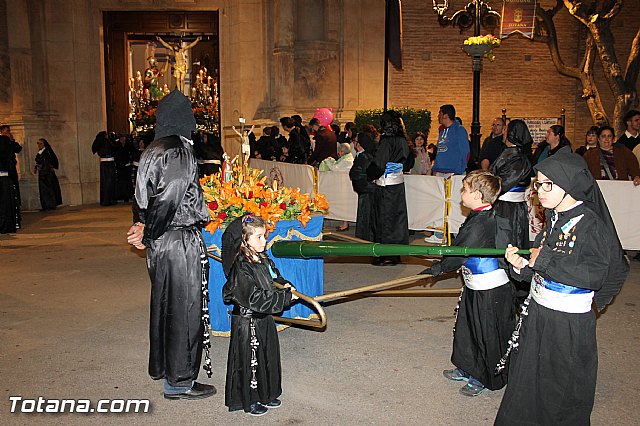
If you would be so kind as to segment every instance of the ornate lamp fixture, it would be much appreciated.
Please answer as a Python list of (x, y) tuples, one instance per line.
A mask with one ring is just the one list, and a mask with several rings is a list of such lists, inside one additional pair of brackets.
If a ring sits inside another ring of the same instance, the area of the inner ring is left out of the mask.
[[(450, 17), (445, 15), (449, 8), (449, 0), (433, 0), (433, 11), (437, 15), (440, 26), (452, 26), (460, 28), (460, 32), (473, 26), (475, 38), (480, 36), (480, 27), (482, 26), (492, 30), (499, 26), (501, 19), (501, 15), (492, 9), (488, 4), (481, 0), (474, 0), (468, 3), (464, 8), (457, 11)], [(472, 119), (471, 128), (471, 146), (472, 154), (479, 154), (480, 146), (480, 137), (481, 139), (479, 118), (480, 112), (480, 75), (482, 68), (482, 61), (483, 55), (491, 50), (491, 46), (487, 44), (474, 44), (465, 44), (464, 49), (472, 58), (473, 82)]]
[[(479, 10), (479, 24), (484, 27), (493, 30), (499, 26), (501, 17), (499, 13), (493, 10), (488, 4), (481, 0), (475, 0), (469, 3), (462, 9), (455, 12), (450, 18), (445, 15), (449, 8), (449, 0), (433, 0), (433, 11), (437, 14), (440, 25), (445, 26), (451, 25), (459, 27), (461, 31), (474, 25), (476, 20), (476, 10)], [(480, 35), (478, 26), (478, 32), (476, 36)]]

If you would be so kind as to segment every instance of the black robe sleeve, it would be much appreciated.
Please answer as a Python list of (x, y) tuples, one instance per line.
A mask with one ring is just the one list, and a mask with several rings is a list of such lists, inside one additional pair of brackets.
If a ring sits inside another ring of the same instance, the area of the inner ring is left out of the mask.
[[(478, 212), (471, 212), (465, 222), (461, 227), (457, 236), (453, 242), (453, 246), (483, 248), (495, 248), (496, 222), (494, 214), (491, 210)], [(461, 256), (445, 256), (441, 261), (433, 263), (431, 267), (423, 272), (435, 276), (445, 273), (456, 271), (466, 262), (467, 257)]]
[[(549, 224), (545, 230), (548, 235), (542, 244), (543, 233), (539, 234), (534, 247), (542, 248), (532, 268), (528, 266), (520, 270), (520, 279), (531, 280), (534, 271), (539, 273), (546, 278), (565, 284), (596, 291), (594, 298), (598, 310), (602, 310), (620, 290), (626, 276), (623, 270), (620, 279), (613, 280), (609, 279), (611, 274), (611, 264), (616, 265), (621, 262), (621, 254), (613, 249), (612, 236), (600, 218), (587, 208), (583, 207), (576, 207), (571, 213), (559, 218), (552, 229)], [(559, 239), (562, 225), (579, 214), (585, 214), (582, 218), (568, 236), (564, 235)], [(569, 247), (568, 242), (573, 242), (573, 247)]]
[(349, 172), (349, 176), (351, 180), (354, 191), (359, 194), (370, 193), (374, 193), (376, 185), (368, 180), (367, 173), (367, 169), (372, 161), (372, 156), (368, 153), (362, 152), (356, 156), (352, 167)]
[[(576, 227), (576, 231), (572, 233), (576, 238), (574, 242), (574, 247), (563, 246), (557, 247), (564, 243), (558, 240), (558, 232), (552, 232), (542, 246), (534, 265), (533, 269), (551, 280), (578, 287), (593, 290), (600, 290), (608, 272), (609, 255), (608, 244), (604, 244), (607, 239), (606, 231), (603, 224), (593, 215), (585, 215)], [(559, 229), (562, 224), (559, 220), (554, 229)]]
[[(291, 303), (291, 293), (290, 289), (278, 289), (272, 284), (272, 280), (266, 263), (252, 264), (243, 259), (239, 256), (232, 268), (229, 279), (223, 288), (223, 298), (226, 303), (232, 303), (249, 309), (254, 312), (265, 314), (276, 314), (286, 309)], [(275, 279), (283, 280), (275, 268), (274, 271), (279, 276)]]

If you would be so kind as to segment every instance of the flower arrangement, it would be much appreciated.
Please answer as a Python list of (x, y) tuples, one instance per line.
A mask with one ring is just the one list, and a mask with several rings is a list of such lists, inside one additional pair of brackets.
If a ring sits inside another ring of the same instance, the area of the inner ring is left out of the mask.
[(223, 229), (236, 218), (248, 213), (258, 215), (266, 221), (268, 232), (274, 231), (276, 223), (280, 220), (299, 220), (304, 227), (311, 218), (311, 213), (315, 212), (328, 213), (328, 204), (323, 194), (316, 194), (312, 200), (309, 194), (299, 192), (299, 188), (278, 187), (276, 180), (271, 187), (266, 182), (267, 177), (262, 175), (262, 170), (248, 168), (240, 169), (234, 160), (232, 167), (232, 178), (225, 182), (223, 174), (219, 173), (201, 178), (200, 183), (204, 192), (204, 198), (212, 218), (205, 228), (209, 233), (214, 233), (216, 229)]
[[(468, 38), (464, 41), (464, 46), (472, 47), (476, 46), (484, 48), (482, 53), (491, 61), (495, 60), (495, 56), (493, 53), (493, 48), (500, 46), (501, 42), (499, 38), (494, 37), (492, 34), (489, 34), (484, 36), (472, 36)], [(471, 50), (465, 47), (465, 51), (471, 54)]]

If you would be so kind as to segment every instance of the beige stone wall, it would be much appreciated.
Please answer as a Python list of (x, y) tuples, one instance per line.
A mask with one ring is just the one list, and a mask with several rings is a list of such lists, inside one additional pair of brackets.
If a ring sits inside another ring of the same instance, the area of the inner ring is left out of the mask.
[[(15, 135), (25, 144), (21, 159), (23, 209), (39, 208), (36, 177), (31, 174), (37, 137), (46, 137), (58, 153), (61, 164), (59, 174), (65, 204), (97, 203), (98, 199), (99, 163), (89, 150), (95, 134), (106, 127), (104, 59), (102, 12), (113, 10), (218, 10), (220, 26), (220, 79), (221, 119), (223, 127), (237, 124), (241, 114), (250, 122), (273, 125), (281, 115), (299, 113), (308, 121), (316, 107), (331, 107), (339, 121), (351, 120), (358, 109), (382, 108), (383, 97), (384, 2), (376, 0), (1, 0), (6, 5), (10, 70), (10, 102), (0, 101), (0, 121), (12, 123)], [(404, 70), (390, 70), (390, 106), (426, 107), (435, 113), (442, 103), (454, 103), (468, 129), (471, 121), (471, 61), (459, 48), (469, 33), (439, 26), (428, 0), (404, 0), (403, 4), (404, 20)], [(510, 116), (554, 116), (566, 108), (568, 134), (574, 142), (581, 139), (590, 122), (578, 85), (573, 79), (559, 75), (550, 61), (546, 46), (513, 35), (496, 50), (496, 62), (485, 61), (482, 77), (481, 122), (485, 135), (493, 117), (506, 107)], [(627, 0), (614, 28), (620, 60), (624, 64), (640, 17), (640, 11)], [(556, 20), (564, 59), (569, 63), (578, 61), (578, 23), (563, 10)], [(231, 129), (223, 129), (224, 147), (233, 155), (239, 152), (239, 141)], [(609, 111), (613, 101), (604, 82), (602, 96)], [(596, 63), (596, 77), (603, 84), (601, 65)], [(463, 7), (467, 0), (451, 1), (453, 8)], [(490, 4), (499, 10), (499, 0), (489, 0)]]

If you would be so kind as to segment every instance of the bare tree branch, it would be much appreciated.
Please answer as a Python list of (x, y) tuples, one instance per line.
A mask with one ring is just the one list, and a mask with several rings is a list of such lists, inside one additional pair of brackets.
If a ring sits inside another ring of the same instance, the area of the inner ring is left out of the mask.
[(639, 75), (640, 69), (640, 27), (633, 41), (627, 63), (626, 67), (625, 76), (625, 82), (627, 87), (635, 87)]
[(585, 53), (581, 62), (580, 73), (580, 78), (583, 89), (583, 93), (582, 97), (586, 102), (590, 112), (593, 122), (600, 126), (608, 123), (609, 121), (602, 103), (598, 88), (593, 77), (593, 66), (596, 56), (595, 44), (592, 36), (588, 34), (585, 41)]
[(587, 12), (582, 2), (577, 0), (563, 0), (565, 7), (568, 9), (569, 13), (581, 22), (586, 26), (588, 26), (590, 20)]
[(536, 41), (544, 41), (548, 46), (551, 56), (553, 62), (559, 72), (564, 75), (578, 79), (580, 75), (579, 69), (575, 67), (571, 67), (565, 64), (561, 57), (558, 46), (557, 34), (551, 13), (541, 8), (537, 9), (537, 14), (545, 27), (546, 37), (540, 37), (533, 40)]
[(551, 19), (552, 18), (562, 9), (563, 9), (563, 0), (556, 0), (556, 5), (551, 9), (546, 12), (550, 15)]
[(622, 6), (623, 2), (623, 0), (615, 0), (615, 2), (607, 13), (604, 14), (601, 19), (605, 20), (609, 20), (616, 16), (619, 12)]

